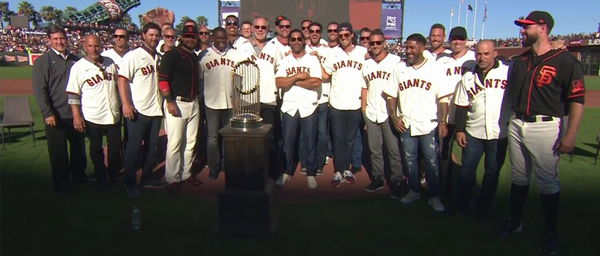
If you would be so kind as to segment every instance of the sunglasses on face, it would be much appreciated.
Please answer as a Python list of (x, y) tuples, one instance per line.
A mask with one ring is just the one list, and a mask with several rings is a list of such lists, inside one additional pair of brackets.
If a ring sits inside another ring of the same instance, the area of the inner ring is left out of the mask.
[(369, 37), (360, 37), (360, 41), (369, 40)]
[(165, 38), (172, 39), (176, 37), (173, 35), (166, 35), (162, 36)]
[(183, 38), (189, 39), (193, 39), (198, 38), (194, 35), (183, 35)]
[(339, 34), (337, 35), (341, 38), (350, 38), (351, 34), (349, 33), (341, 33), (343, 34)]
[(260, 26), (256, 25), (255, 24), (254, 29), (259, 30), (266, 30), (267, 28), (267, 26)]
[(279, 25), (278, 27), (281, 29), (290, 29), (291, 27), (291, 25)]
[(303, 25), (302, 30), (306, 30), (310, 28), (308, 26), (304, 26)]
[(336, 33), (339, 31), (336, 29), (328, 29), (328, 33)]
[(382, 45), (383, 43), (383, 41), (370, 41), (369, 44), (371, 46), (378, 45)]
[(292, 37), (294, 38), (290, 38), (290, 42), (294, 42), (299, 41), (297, 42), (301, 42), (304, 40), (300, 37)]
[(210, 32), (206, 31), (207, 32), (202, 31), (197, 34), (202, 35), (210, 35)]
[(127, 35), (115, 35), (117, 34), (113, 35), (113, 38), (122, 38), (123, 39), (127, 38)]
[(226, 21), (226, 25), (230, 25), (237, 26), (238, 24), (238, 22), (236, 21)]
[(310, 33), (319, 33), (320, 35), (321, 31), (322, 30), (309, 30)]

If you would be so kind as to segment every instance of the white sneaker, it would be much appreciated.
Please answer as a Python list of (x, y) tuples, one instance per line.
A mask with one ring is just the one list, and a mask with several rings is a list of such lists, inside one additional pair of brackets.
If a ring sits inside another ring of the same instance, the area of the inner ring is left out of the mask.
[(356, 180), (354, 176), (351, 171), (347, 170), (346, 169), (343, 173), (344, 182), (354, 184)]
[(307, 179), (307, 184), (309, 189), (313, 189), (317, 188), (317, 182), (315, 176), (308, 176)]
[(282, 186), (290, 180), (291, 180), (291, 176), (288, 174), (285, 173), (281, 175), (276, 182), (275, 185), (280, 187)]
[(401, 202), (405, 204), (409, 204), (414, 202), (420, 199), (420, 193), (412, 192), (414, 191), (409, 191), (405, 196), (401, 198)]
[(343, 178), (340, 172), (335, 172), (333, 179), (331, 182), (332, 186), (337, 187), (339, 187), (343, 179)]
[(437, 197), (433, 197), (428, 200), (428, 204), (432, 207), (434, 211), (441, 212), (445, 210), (445, 208), (439, 197), (440, 196), (435, 196)]

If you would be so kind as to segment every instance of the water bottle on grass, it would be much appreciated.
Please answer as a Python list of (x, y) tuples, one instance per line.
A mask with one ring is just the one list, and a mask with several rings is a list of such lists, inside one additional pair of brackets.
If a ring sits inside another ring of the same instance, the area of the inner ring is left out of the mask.
[(131, 226), (132, 230), (139, 230), (141, 226), (141, 221), (140, 210), (136, 207), (138, 206), (134, 206), (131, 212)]

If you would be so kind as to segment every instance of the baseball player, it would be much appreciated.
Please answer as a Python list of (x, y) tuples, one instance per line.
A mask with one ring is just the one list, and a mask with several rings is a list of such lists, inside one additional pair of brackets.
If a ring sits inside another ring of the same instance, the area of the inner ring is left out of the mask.
[(284, 91), (281, 109), (282, 117), (283, 150), (285, 158), (285, 170), (277, 182), (277, 185), (283, 185), (291, 179), (298, 164), (296, 154), (296, 150), (299, 146), (298, 139), (303, 140), (306, 154), (303, 160), (303, 164), (307, 171), (307, 184), (310, 189), (315, 189), (317, 186), (316, 178), (317, 170), (317, 165), (314, 152), (315, 148), (318, 120), (318, 116), (315, 112), (319, 94), (318, 89), (321, 85), (321, 65), (319, 59), (315, 56), (307, 53), (305, 49), (305, 39), (302, 31), (298, 29), (294, 29), (289, 34), (289, 40), (292, 51), (291, 54), (283, 58), (276, 74), (276, 86)]
[[(157, 44), (160, 37), (160, 27), (154, 23), (147, 23), (142, 30), (143, 45), (125, 54), (119, 73), (118, 84), (122, 107), (122, 112), (127, 124), (128, 135), (125, 156), (125, 180), (128, 196), (133, 197), (140, 197), (140, 188), (136, 183), (136, 172), (143, 160), (142, 183), (143, 188), (164, 188), (168, 183), (152, 177), (152, 171), (155, 165), (158, 142), (158, 136), (162, 119), (161, 98), (158, 88), (157, 66), (159, 62), (159, 57), (155, 50)], [(144, 145), (142, 152), (142, 141)]]
[(436, 23), (431, 26), (430, 31), (429, 37), (429, 41), (431, 48), (424, 52), (425, 57), (429, 58), (433, 58), (435, 60), (443, 56), (448, 56), (453, 52), (444, 47), (444, 42), (446, 34), (445, 32), (445, 28), (442, 24)]
[(250, 55), (252, 51), (252, 47), (250, 41), (246, 38), (240, 35), (239, 34), (239, 22), (238, 18), (234, 15), (228, 15), (225, 20), (225, 27), (227, 34), (227, 39), (229, 44), (231, 48), (240, 51), (248, 52)]
[[(94, 167), (99, 191), (106, 191), (116, 180), (117, 172), (120, 167), (121, 131), (120, 101), (116, 83), (118, 68), (111, 58), (100, 57), (101, 44), (99, 38), (95, 35), (87, 35), (83, 42), (85, 57), (76, 62), (72, 67), (66, 90), (73, 115), (73, 127), (80, 132), (86, 132), (90, 140), (89, 150)], [(108, 144), (108, 168), (104, 165), (103, 138), (105, 134)]]
[(358, 39), (359, 45), (360, 45), (368, 49), (370, 48), (369, 42), (370, 42), (369, 38), (372, 32), (369, 28), (365, 27), (364, 27), (360, 30), (359, 35), (359, 41)]
[(330, 22), (327, 27), (327, 31), (328, 47), (332, 48), (339, 45), (338, 38), (338, 30), (339, 24), (336, 22)]
[[(517, 20), (515, 24), (521, 27), (520, 31), (523, 38), (523, 46), (532, 48), (516, 58), (509, 73), (508, 94), (514, 113), (509, 125), (509, 137), (508, 141), (512, 170), (512, 180), (510, 202), (510, 216), (500, 235), (508, 235), (522, 230), (522, 211), (528, 193), (530, 177), (533, 173), (539, 188), (545, 227), (541, 249), (542, 253), (552, 255), (558, 252), (557, 220), (560, 190), (558, 176), (558, 163), (561, 153), (567, 153), (573, 150), (578, 129), (583, 113), (585, 90), (582, 65), (566, 50), (552, 50), (549, 37), (554, 21), (551, 15), (544, 11), (533, 11), (526, 18)], [(568, 114), (568, 125), (562, 125), (561, 118)]]
[[(318, 102), (317, 112), (318, 118), (317, 142), (316, 143), (315, 160), (317, 164), (317, 175), (322, 174), (323, 169), (326, 164), (328, 152), (331, 152), (331, 147), (329, 131), (329, 106), (330, 80), (322, 80)], [(322, 65), (324, 64), (331, 50), (321, 38), (322, 25), (317, 22), (313, 22), (309, 27), (309, 43), (306, 47), (307, 52), (318, 57)]]
[(84, 134), (76, 131), (73, 126), (72, 113), (68, 104), (67, 94), (65, 92), (70, 69), (79, 58), (67, 51), (68, 40), (64, 31), (61, 27), (52, 25), (48, 27), (46, 35), (51, 49), (37, 59), (34, 65), (32, 75), (32, 84), (35, 97), (44, 119), (45, 129), (54, 191), (59, 194), (67, 194), (71, 192), (71, 178), (76, 182), (85, 182), (89, 181), (84, 172), (86, 167), (85, 142)]
[(175, 194), (179, 192), (181, 182), (188, 179), (191, 184), (199, 184), (191, 175), (191, 170), (194, 157), (194, 152), (200, 119), (200, 111), (197, 96), (199, 77), (199, 61), (197, 55), (193, 52), (198, 40), (198, 33), (197, 26), (184, 26), (181, 32), (181, 44), (176, 48), (168, 52), (162, 57), (159, 72), (159, 85), (161, 93), (165, 99), (164, 103), (165, 127), (167, 134), (167, 143), (165, 167), (165, 177), (169, 185), (169, 191)]
[(462, 153), (462, 165), (458, 174), (458, 192), (455, 196), (455, 210), (463, 211), (468, 208), (473, 186), (476, 180), (476, 171), (481, 157), (485, 152), (485, 171), (478, 199), (475, 204), (476, 217), (481, 220), (485, 220), (497, 187), (499, 172), (504, 162), (507, 148), (507, 135), (508, 123), (511, 113), (509, 102), (504, 98), (507, 81), (508, 67), (496, 59), (497, 53), (492, 40), (481, 40), (477, 45), (476, 51), (477, 65), (473, 70), (466, 71), (458, 85), (454, 98), (456, 109), (456, 140), (458, 145), (463, 148)]
[(175, 45), (177, 40), (177, 36), (174, 29), (170, 26), (165, 28), (161, 31), (161, 35), (164, 41), (164, 44), (163, 44), (158, 47), (157, 48), (157, 52), (161, 57), (165, 55), (165, 53), (175, 48), (176, 47)]
[(389, 53), (385, 50), (386, 46), (385, 37), (380, 29), (375, 29), (370, 35), (368, 43), (369, 47), (370, 58), (366, 61), (363, 73), (366, 83), (362, 90), (361, 102), (364, 121), (366, 126), (367, 138), (369, 149), (369, 154), (371, 165), (371, 183), (364, 189), (368, 192), (374, 192), (382, 188), (385, 184), (384, 169), (384, 157), (383, 147), (385, 144), (386, 149), (385, 153), (389, 162), (391, 174), (391, 182), (389, 186), (393, 196), (397, 195), (400, 187), (403, 180), (400, 151), (396, 132), (388, 116), (385, 99), (381, 97), (384, 87), (395, 87), (393, 76), (394, 69), (401, 61), (400, 57)]
[[(437, 61), (443, 70), (442, 79), (451, 92), (454, 92), (465, 70), (471, 70), (476, 64), (475, 57), (475, 53), (466, 47), (467, 33), (463, 27), (455, 27), (450, 32), (449, 38), (450, 44), (450, 48), (452, 52), (449, 56), (441, 56)], [(454, 116), (455, 108), (452, 95), (447, 99), (449, 102), (448, 116), (443, 121), (447, 122), (448, 131), (448, 135), (442, 140), (441, 145), (440, 172), (442, 195), (452, 191), (451, 183), (452, 171), (454, 163), (451, 158), (454, 139), (455, 127)]]
[(101, 54), (103, 57), (107, 57), (111, 59), (117, 66), (118, 69), (121, 64), (123, 57), (129, 50), (129, 34), (127, 30), (123, 28), (118, 28), (113, 31), (112, 35), (113, 39), (113, 48), (102, 52)]
[(209, 177), (214, 180), (218, 178), (219, 173), (222, 169), (223, 165), (223, 156), (221, 148), (222, 139), (218, 132), (222, 128), (228, 124), (232, 116), (232, 102), (231, 73), (236, 63), (250, 57), (244, 53), (229, 47), (227, 41), (227, 35), (225, 29), (218, 27), (213, 30), (212, 36), (213, 46), (209, 48), (200, 61), (200, 77), (204, 79), (204, 99), (206, 108), (207, 128), (207, 162), (210, 170)]
[(276, 29), (276, 37), (270, 40), (268, 44), (274, 44), (282, 58), (291, 51), (288, 41), (289, 34), (291, 30), (292, 26), (291, 20), (284, 16), (278, 16), (275, 21)]
[(241, 35), (239, 35), (243, 37), (246, 39), (251, 40), (252, 32), (252, 26), (253, 26), (252, 22), (245, 20), (247, 21), (243, 21), (240, 28)]
[(361, 46), (353, 44), (354, 36), (351, 23), (343, 23), (339, 25), (338, 35), (340, 46), (332, 49), (324, 65), (324, 69), (327, 74), (325, 78), (331, 77), (330, 102), (331, 107), (330, 111), (331, 125), (333, 139), (334, 169), (335, 173), (332, 181), (332, 185), (337, 187), (344, 181), (351, 183), (355, 183), (355, 178), (353, 174), (349, 169), (350, 167), (356, 134), (362, 119), (361, 112), (361, 91), (365, 84), (363, 77), (364, 62), (367, 49)]
[(420, 199), (419, 164), (418, 157), (420, 151), (425, 159), (427, 181), (429, 193), (431, 197), (428, 202), (435, 211), (444, 211), (444, 206), (440, 199), (440, 189), (438, 179), (439, 164), (438, 155), (438, 135), (443, 138), (447, 132), (446, 122), (442, 118), (447, 110), (447, 104), (440, 99), (446, 98), (453, 92), (440, 81), (440, 69), (436, 62), (424, 57), (423, 53), (425, 49), (426, 39), (420, 34), (411, 34), (406, 41), (407, 64), (400, 63), (394, 72), (395, 86), (388, 86), (383, 89), (386, 99), (388, 112), (396, 129), (400, 134), (400, 140), (403, 150), (403, 156), (408, 172), (409, 192), (400, 199), (402, 203), (408, 204)]

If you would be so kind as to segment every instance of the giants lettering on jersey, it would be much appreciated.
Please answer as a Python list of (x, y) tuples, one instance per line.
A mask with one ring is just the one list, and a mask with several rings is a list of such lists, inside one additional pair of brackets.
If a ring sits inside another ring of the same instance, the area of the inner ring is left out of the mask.
[(464, 70), (465, 71), (463, 67), (459, 66), (455, 66), (457, 67), (451, 68), (451, 67), (447, 69), (446, 75), (448, 76), (459, 75), (463, 75)]
[(300, 66), (298, 67), (291, 67), (286, 69), (286, 74), (288, 77), (294, 74), (304, 72), (310, 73), (310, 68), (306, 67), (302, 67)]
[(375, 79), (380, 79), (389, 80), (391, 73), (384, 71), (375, 71), (368, 74), (367, 73), (366, 78), (369, 82)]
[(148, 65), (150, 66), (142, 67), (141, 70), (143, 75), (148, 75), (154, 73), (155, 73), (155, 67), (152, 65)]
[(360, 70), (362, 69), (362, 63), (356, 61), (350, 60), (343, 60), (345, 61), (340, 61), (336, 63), (333, 65), (334, 71), (338, 71), (336, 70), (347, 67), (352, 68), (354, 68)]
[[(507, 80), (497, 79), (486, 79), (485, 82), (485, 88), (499, 88), (504, 90), (506, 88), (507, 84)], [(475, 84), (475, 88), (470, 88), (467, 92), (469, 98), (472, 98), (480, 92), (484, 90), (485, 89), (478, 84)]]
[(226, 58), (219, 58), (221, 59), (216, 59), (208, 62), (205, 64), (207, 69), (210, 70), (211, 68), (223, 65), (234, 67), (235, 63), (235, 62)]
[(427, 90), (429, 90), (432, 84), (429, 82), (425, 80), (419, 79), (414, 79), (410, 80), (400, 81), (399, 86), (400, 91), (404, 91), (402, 90), (412, 88), (414, 87), (417, 88), (421, 88)]
[(94, 77), (89, 78), (84, 81), (90, 86), (94, 86), (104, 80), (109, 80), (109, 81), (113, 80), (113, 74), (109, 73), (105, 73), (103, 78), (100, 74), (98, 74)]

